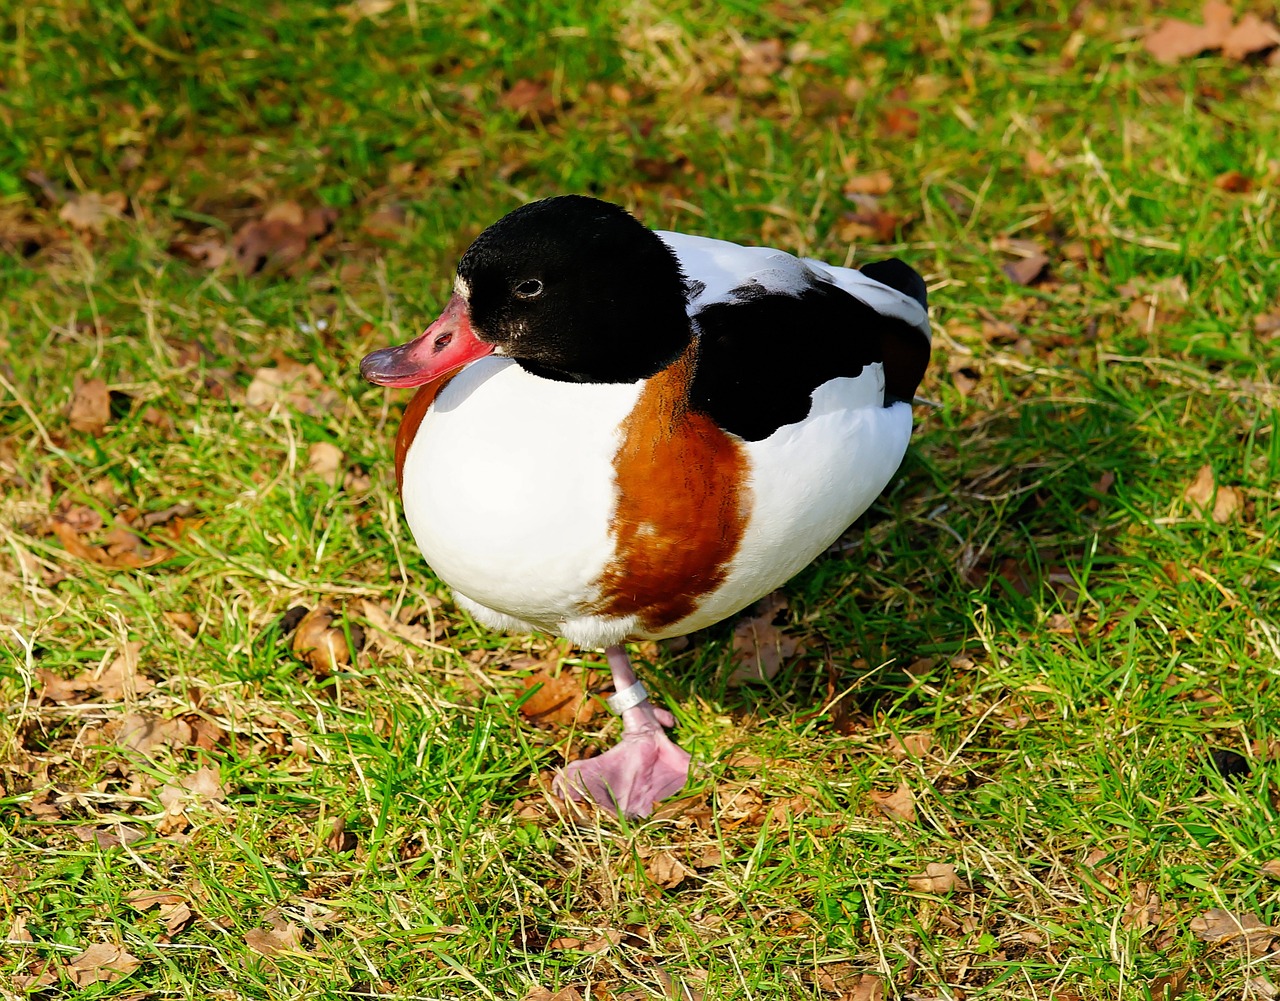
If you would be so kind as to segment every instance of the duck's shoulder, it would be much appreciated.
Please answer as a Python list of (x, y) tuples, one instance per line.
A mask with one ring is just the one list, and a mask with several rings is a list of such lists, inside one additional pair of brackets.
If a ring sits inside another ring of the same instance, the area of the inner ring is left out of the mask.
[(869, 265), (862, 271), (828, 265), (769, 248), (747, 247), (707, 238), (661, 231), (658, 235), (676, 253), (689, 286), (689, 314), (699, 337), (699, 359), (690, 389), (692, 406), (710, 415), (720, 427), (750, 441), (764, 439), (782, 426), (803, 420), (809, 414), (814, 390), (833, 379), (860, 376), (870, 364), (883, 364), (883, 405), (911, 399), (927, 365), (930, 343), (924, 282), (914, 270), (896, 259)]

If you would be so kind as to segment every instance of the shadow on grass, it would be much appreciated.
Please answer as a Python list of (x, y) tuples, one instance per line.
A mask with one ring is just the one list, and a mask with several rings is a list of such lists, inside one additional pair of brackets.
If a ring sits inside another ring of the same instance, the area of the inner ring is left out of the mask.
[(956, 422), (947, 411), (927, 418), (895, 482), (839, 543), (784, 588), (791, 601), (788, 632), (802, 636), (809, 654), (784, 667), (770, 682), (730, 688), (725, 658), (697, 654), (728, 645), (732, 622), (694, 637), (692, 672), (674, 671), (688, 692), (710, 693), (724, 710), (736, 713), (810, 713), (823, 708), (835, 693), (850, 693), (845, 709), (872, 715), (883, 713), (927, 681), (939, 681), (954, 657), (983, 658), (988, 642), (1034, 635), (1054, 613), (1072, 618), (1086, 613), (1088, 580), (1096, 571), (1121, 558), (1113, 540), (1126, 521), (1115, 501), (1130, 483), (1141, 480), (1150, 461), (1136, 430), (1137, 419), (1124, 399), (1096, 390), (1096, 399), (1032, 399)]

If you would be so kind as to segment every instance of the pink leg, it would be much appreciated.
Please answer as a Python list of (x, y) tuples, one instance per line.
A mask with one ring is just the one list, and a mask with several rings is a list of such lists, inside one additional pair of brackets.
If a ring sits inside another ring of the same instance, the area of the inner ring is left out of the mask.
[[(645, 817), (653, 812), (654, 803), (678, 792), (687, 782), (690, 756), (667, 737), (663, 728), (675, 725), (671, 712), (656, 707), (647, 699), (623, 712), (623, 734), (621, 743), (602, 755), (569, 763), (555, 783), (557, 791), (576, 800), (590, 799), (605, 810), (629, 817)], [(625, 650), (619, 645), (606, 650), (616, 692), (622, 693), (637, 682)]]

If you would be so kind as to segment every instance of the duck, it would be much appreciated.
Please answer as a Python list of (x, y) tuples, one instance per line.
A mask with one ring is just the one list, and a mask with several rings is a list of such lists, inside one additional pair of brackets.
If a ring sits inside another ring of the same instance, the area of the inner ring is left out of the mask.
[(929, 361), (931, 341), (925, 281), (896, 257), (851, 270), (774, 249), (649, 228), (621, 206), (586, 195), (561, 195), (523, 204), (485, 229), (461, 256), (443, 312), (415, 339), (371, 352), (360, 363), (363, 379), (382, 387), (417, 389), (404, 410), (394, 445), (395, 475), (405, 518), (422, 555), (461, 609), (492, 630), (555, 633), (582, 649), (604, 648), (615, 691), (606, 704), (623, 720), (620, 743), (604, 753), (568, 763), (554, 780), (557, 795), (641, 819), (687, 784), (691, 758), (670, 736), (673, 713), (652, 701), (627, 655), (625, 643), (682, 636), (728, 618), (778, 588), (831, 546), (888, 485), (906, 454), (913, 427), (913, 398)]

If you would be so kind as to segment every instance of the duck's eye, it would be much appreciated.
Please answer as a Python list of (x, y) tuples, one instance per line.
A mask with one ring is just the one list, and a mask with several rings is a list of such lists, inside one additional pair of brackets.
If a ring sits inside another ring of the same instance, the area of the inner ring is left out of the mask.
[(529, 279), (521, 282), (515, 286), (514, 293), (517, 297), (528, 299), (535, 298), (542, 294), (543, 290), (543, 283), (535, 279)]

